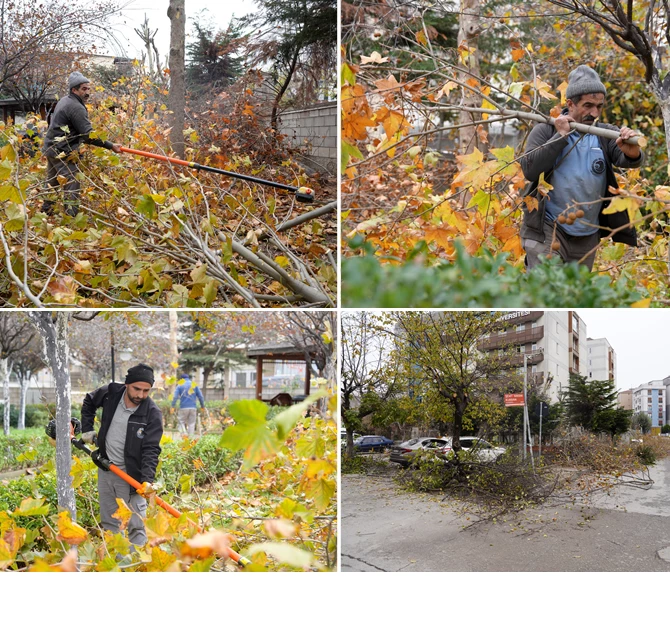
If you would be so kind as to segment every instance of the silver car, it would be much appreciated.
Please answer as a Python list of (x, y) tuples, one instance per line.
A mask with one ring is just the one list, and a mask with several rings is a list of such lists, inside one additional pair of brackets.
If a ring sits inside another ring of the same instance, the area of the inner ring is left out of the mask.
[[(497, 447), (480, 438), (469, 436), (460, 437), (460, 444), (463, 451), (472, 455), (482, 462), (496, 462), (507, 450), (502, 447)], [(452, 442), (451, 438), (446, 438), (448, 443), (440, 452), (440, 456), (448, 458), (452, 450)]]
[(417, 456), (419, 453), (429, 451), (437, 453), (450, 444), (449, 440), (445, 438), (427, 437), (421, 438), (414, 438), (402, 443), (398, 445), (394, 445), (390, 450), (390, 461), (397, 463), (405, 467), (409, 466), (412, 462), (413, 458)]

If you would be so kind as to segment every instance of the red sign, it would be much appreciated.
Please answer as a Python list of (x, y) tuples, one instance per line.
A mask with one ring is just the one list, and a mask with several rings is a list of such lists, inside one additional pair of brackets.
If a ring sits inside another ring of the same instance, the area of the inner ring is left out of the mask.
[(506, 407), (515, 406), (524, 406), (524, 397), (523, 392), (519, 394), (504, 394), (504, 402)]

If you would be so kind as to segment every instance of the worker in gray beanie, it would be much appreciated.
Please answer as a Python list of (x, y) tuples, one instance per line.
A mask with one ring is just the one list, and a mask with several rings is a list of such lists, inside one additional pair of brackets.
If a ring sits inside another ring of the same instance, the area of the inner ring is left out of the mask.
[[(524, 154), (518, 159), (528, 183), (522, 194), (523, 199), (530, 197), (535, 201), (524, 204), (521, 232), (522, 245), (526, 253), (526, 266), (531, 268), (539, 264), (542, 258), (557, 255), (564, 262), (578, 262), (592, 269), (600, 240), (611, 235), (613, 241), (637, 246), (637, 237), (626, 210), (604, 215), (603, 210), (609, 205), (611, 196), (610, 188), (619, 188), (612, 167), (636, 168), (642, 165), (644, 156), (639, 146), (623, 142), (637, 134), (633, 130), (598, 122), (605, 104), (607, 91), (596, 71), (585, 65), (580, 65), (569, 74), (565, 108), (552, 124), (539, 122), (530, 132)], [(608, 139), (589, 133), (581, 133), (569, 127), (572, 122), (618, 131), (619, 135), (617, 139)], [(552, 187), (547, 195), (540, 194), (538, 188), (541, 175)]]
[(59, 188), (58, 176), (64, 177), (66, 181), (64, 185), (65, 212), (72, 217), (78, 215), (80, 202), (80, 183), (77, 178), (79, 172), (78, 155), (81, 144), (89, 144), (105, 148), (120, 153), (120, 145), (89, 136), (93, 130), (86, 106), (91, 94), (91, 81), (80, 72), (76, 71), (71, 73), (68, 79), (69, 93), (58, 102), (51, 116), (49, 128), (46, 134), (42, 150), (47, 159), (47, 197), (42, 204), (42, 211), (48, 215), (52, 215), (56, 202), (54, 197)]
[[(118, 509), (117, 499), (123, 499), (134, 513), (127, 526), (128, 538), (132, 544), (140, 546), (146, 544), (147, 538), (143, 522), (146, 512), (146, 498), (154, 492), (153, 484), (161, 450), (160, 443), (163, 432), (162, 412), (149, 395), (154, 383), (154, 373), (152, 368), (145, 364), (139, 364), (129, 369), (124, 384), (113, 382), (85, 395), (81, 411), (82, 441), (98, 445), (100, 454), (142, 484), (142, 488), (137, 490), (111, 471), (98, 470), (98, 488), (100, 504), (101, 524), (104, 530), (119, 532), (120, 523), (113, 515)], [(99, 430), (96, 435), (95, 426), (96, 411), (102, 408)]]

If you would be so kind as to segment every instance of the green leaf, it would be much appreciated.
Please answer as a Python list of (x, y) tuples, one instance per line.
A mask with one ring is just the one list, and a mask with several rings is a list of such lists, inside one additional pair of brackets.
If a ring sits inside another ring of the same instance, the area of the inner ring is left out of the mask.
[(0, 163), (0, 180), (7, 180), (11, 175), (13, 168), (13, 163), (8, 160), (2, 160)]
[(0, 201), (11, 201), (18, 204), (22, 203), (22, 198), (20, 192), (16, 187), (11, 184), (6, 184), (0, 187)]
[(350, 157), (354, 157), (362, 161), (363, 156), (359, 149), (343, 140), (341, 142), (341, 170), (345, 171), (350, 161)]
[(207, 268), (207, 264), (202, 264), (197, 266), (191, 271), (190, 275), (192, 280), (194, 284), (204, 284), (206, 281)]
[(36, 499), (32, 498), (26, 498), (21, 503), (18, 509), (13, 512), (13, 516), (26, 516), (45, 515), (49, 514), (50, 509), (48, 505), (44, 506), (45, 499), (43, 498)]
[(328, 392), (324, 389), (320, 389), (303, 401), (286, 409), (276, 416), (274, 420), (277, 427), (277, 436), (279, 440), (284, 440), (289, 432), (302, 417), (305, 411), (316, 401), (327, 396)]
[(210, 280), (205, 286), (203, 290), (203, 295), (205, 302), (206, 307), (210, 307), (216, 298), (218, 291), (218, 282), (214, 280)]
[(227, 428), (224, 432), (219, 443), (220, 446), (236, 452), (241, 450), (245, 451), (243, 469), (249, 469), (266, 457), (275, 453), (280, 446), (275, 433), (268, 425), (266, 421), (266, 416), (269, 409), (268, 405), (258, 400), (244, 400), (232, 403), (229, 408), (229, 412), (235, 421), (235, 425)]
[(297, 440), (296, 445), (296, 454), (302, 458), (309, 458), (314, 457), (319, 458), (323, 457), (325, 450), (325, 441), (321, 438), (304, 437)]
[(343, 63), (341, 70), (341, 81), (342, 85), (347, 83), (353, 87), (356, 83), (356, 74), (348, 63)]
[(156, 203), (152, 196), (144, 194), (138, 201), (135, 206), (135, 210), (139, 213), (148, 218), (153, 219), (155, 215), (156, 211)]
[(316, 562), (312, 553), (286, 543), (274, 542), (268, 542), (252, 545), (248, 550), (248, 555), (252, 556), (259, 553), (264, 553), (273, 557), (279, 562), (283, 564), (287, 564), (294, 567), (301, 568), (319, 567), (320, 565)]

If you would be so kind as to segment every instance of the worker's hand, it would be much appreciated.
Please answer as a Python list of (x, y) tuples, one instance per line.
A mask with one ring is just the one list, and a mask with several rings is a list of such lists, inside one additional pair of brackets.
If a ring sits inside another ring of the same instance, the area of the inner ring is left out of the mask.
[(141, 486), (137, 491), (138, 494), (147, 499), (156, 493), (156, 491), (154, 487), (151, 483), (147, 482), (143, 482)]
[(625, 140), (638, 135), (637, 132), (625, 126), (620, 129), (620, 134), (616, 141), (616, 144), (627, 157), (634, 160), (640, 157), (641, 150), (639, 146), (624, 143)]
[(90, 431), (88, 432), (82, 433), (82, 441), (85, 443), (97, 445), (97, 435), (95, 431)]
[(562, 115), (554, 119), (554, 126), (556, 130), (560, 135), (564, 137), (570, 134), (573, 131), (570, 127), (570, 122), (575, 122), (571, 116), (566, 115)]
[(116, 153), (121, 153), (121, 147), (122, 145), (112, 143), (112, 150)]

